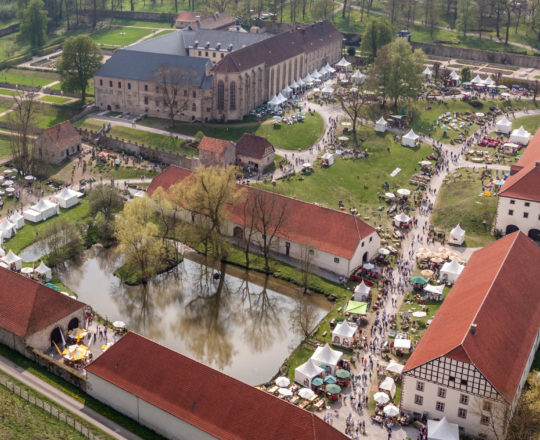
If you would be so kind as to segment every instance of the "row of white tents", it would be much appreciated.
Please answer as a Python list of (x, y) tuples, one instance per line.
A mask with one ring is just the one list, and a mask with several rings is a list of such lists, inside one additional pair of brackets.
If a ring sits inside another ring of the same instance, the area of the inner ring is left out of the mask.
[(523, 145), (527, 145), (531, 137), (531, 133), (529, 133), (522, 125), (519, 129), (512, 130), (512, 122), (505, 116), (496, 121), (496, 125), (495, 129), (497, 133), (510, 134), (509, 142)]
[(61, 192), (52, 197), (55, 201), (44, 199), (40, 199), (39, 202), (26, 209), (23, 213), (24, 219), (34, 223), (46, 220), (51, 217), (59, 214), (60, 208), (69, 208), (79, 203), (79, 199), (83, 194), (65, 187)]
[[(460, 77), (456, 71), (451, 71), (449, 75), (450, 79), (458, 84), (460, 80)], [(427, 78), (425, 79), (431, 80), (432, 78), (433, 73), (431, 69), (430, 68), (426, 66), (426, 67), (423, 72), (423, 75)]]
[(342, 351), (334, 350), (327, 343), (323, 346), (319, 346), (309, 360), (295, 369), (295, 382), (305, 387), (311, 387), (311, 381), (316, 377), (320, 376), (325, 371), (331, 374), (335, 372), (337, 366), (343, 355)]
[[(19, 271), (23, 269), (22, 267), (23, 261), (21, 257), (17, 255), (10, 249), (6, 254), (4, 250), (0, 247), (0, 266), (7, 269), (11, 269)], [(52, 276), (52, 270), (41, 261), (37, 268), (27, 268), (29, 273), (33, 272), (38, 274), (42, 278), (46, 281), (51, 280)]]

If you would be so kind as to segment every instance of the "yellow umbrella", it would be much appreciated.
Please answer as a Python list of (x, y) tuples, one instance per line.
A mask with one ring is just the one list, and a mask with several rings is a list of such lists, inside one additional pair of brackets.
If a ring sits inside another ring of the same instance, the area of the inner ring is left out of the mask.
[(74, 345), (76, 346), (72, 346), (68, 347), (67, 352), (64, 356), (64, 358), (65, 358), (72, 361), (76, 361), (86, 359), (89, 351), (88, 348), (83, 345)]
[(431, 252), (428, 248), (420, 248), (417, 252), (417, 253), (428, 254)]
[(113, 344), (112, 342), (107, 342), (109, 343), (104, 344), (101, 346), (101, 350), (104, 352), (108, 350)]
[(422, 276), (427, 278), (431, 278), (433, 276), (434, 272), (432, 270), (426, 269), (427, 270), (422, 270), (421, 273)]
[(431, 260), (433, 263), (439, 264), (443, 262), (443, 259), (442, 259), (438, 257), (435, 257), (431, 258)]
[(75, 339), (79, 340), (85, 337), (88, 332), (86, 329), (83, 329), (77, 328), (70, 331), (68, 331), (68, 335)]

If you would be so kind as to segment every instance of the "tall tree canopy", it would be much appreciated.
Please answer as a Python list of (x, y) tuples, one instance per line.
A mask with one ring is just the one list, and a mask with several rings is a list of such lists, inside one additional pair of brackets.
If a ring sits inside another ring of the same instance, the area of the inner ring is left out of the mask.
[(367, 25), (366, 29), (362, 36), (361, 47), (362, 52), (372, 59), (376, 57), (378, 49), (393, 41), (394, 33), (391, 25), (387, 19), (382, 19), (378, 18), (376, 19), (371, 19)]
[(46, 40), (46, 32), (48, 19), (47, 16), (47, 12), (44, 4), (42, 0), (30, 0), (23, 13), (21, 28), (21, 34), (28, 40), (33, 51), (43, 46)]

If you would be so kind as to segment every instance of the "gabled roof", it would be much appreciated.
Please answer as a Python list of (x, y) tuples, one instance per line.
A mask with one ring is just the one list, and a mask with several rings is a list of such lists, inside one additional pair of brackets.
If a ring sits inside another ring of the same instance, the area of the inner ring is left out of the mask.
[(204, 136), (201, 140), (198, 146), (199, 150), (212, 152), (221, 155), (230, 147), (234, 144), (230, 141)]
[(84, 307), (84, 303), (63, 295), (48, 287), (7, 269), (0, 268), (0, 327), (20, 337), (26, 337), (42, 329), (64, 317)]
[(275, 151), (273, 146), (266, 138), (251, 134), (245, 132), (236, 144), (236, 151), (237, 155), (241, 155), (258, 159), (262, 159), (264, 156), (267, 149), (269, 148), (273, 151)]
[(70, 121), (65, 121), (48, 128), (42, 132), (41, 136), (47, 137), (55, 146), (59, 148), (63, 148), (71, 146), (74, 144), (81, 142), (81, 138), (77, 130), (73, 126)]
[(289, 32), (284, 32), (234, 52), (228, 55), (215, 66), (215, 71), (219, 73), (236, 72), (240, 72), (255, 66), (262, 64), (272, 66), (282, 61), (305, 52), (309, 53), (320, 48), (320, 46), (328, 41), (337, 40), (342, 40), (342, 35), (327, 19)]
[[(474, 253), (405, 366), (404, 373), (442, 356), (473, 364), (508, 402), (512, 401), (517, 390), (540, 325), (540, 278), (537, 271), (540, 266), (540, 249), (528, 238), (519, 231), (505, 237)], [(476, 324), (475, 335), (471, 330), (472, 324)]]
[[(297, 243), (309, 244), (316, 249), (341, 257), (349, 259), (354, 255), (360, 241), (372, 234), (376, 233), (375, 229), (356, 216), (320, 206), (251, 187), (238, 185), (239, 188), (244, 188), (247, 193), (246, 199), (261, 194), (265, 197), (267, 202), (276, 206), (284, 206), (287, 212), (287, 218), (280, 233), (276, 234), (281, 238)], [(148, 194), (152, 195), (156, 188), (161, 187), (166, 190), (171, 186), (190, 176), (192, 171), (174, 166), (170, 166), (154, 178), (148, 189)], [(238, 224), (244, 224), (244, 205), (240, 202), (230, 210), (231, 220)]]
[(134, 333), (130, 332), (87, 367), (87, 373), (95, 375), (215, 437), (224, 440), (276, 440), (346, 440), (346, 436), (313, 414), (197, 362)]
[(187, 11), (181, 11), (177, 17), (176, 20), (178, 22), (196, 22), (197, 18), (198, 17), (200, 18), (198, 19), (206, 18), (206, 15), (203, 14), (199, 12)]

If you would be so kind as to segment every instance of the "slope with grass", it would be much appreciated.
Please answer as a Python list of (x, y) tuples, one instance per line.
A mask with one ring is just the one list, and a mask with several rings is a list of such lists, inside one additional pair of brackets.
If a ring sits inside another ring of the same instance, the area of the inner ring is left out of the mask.
[(110, 27), (91, 34), (91, 38), (100, 46), (123, 47), (133, 43), (142, 38), (150, 34), (153, 30), (128, 27)]
[(540, 115), (533, 115), (529, 116), (525, 116), (517, 118), (512, 121), (512, 126), (514, 130), (522, 126), (529, 132), (534, 135), (540, 127)]
[(465, 246), (470, 247), (485, 246), (495, 239), (490, 233), (496, 215), (497, 197), (487, 197), (483, 195), (480, 174), (474, 172), (469, 169), (460, 169), (447, 177), (442, 185), (430, 220), (436, 228), (444, 230), (448, 236), (450, 230), (458, 224), (466, 231)]
[(8, 69), (0, 72), (0, 82), (6, 83), (26, 86), (41, 87), (59, 79), (59, 75), (52, 72), (47, 72), (35, 71), (20, 69)]
[(0, 133), (0, 160), (9, 157), (11, 154), (11, 147), (10, 140), (9, 136), (3, 133)]

